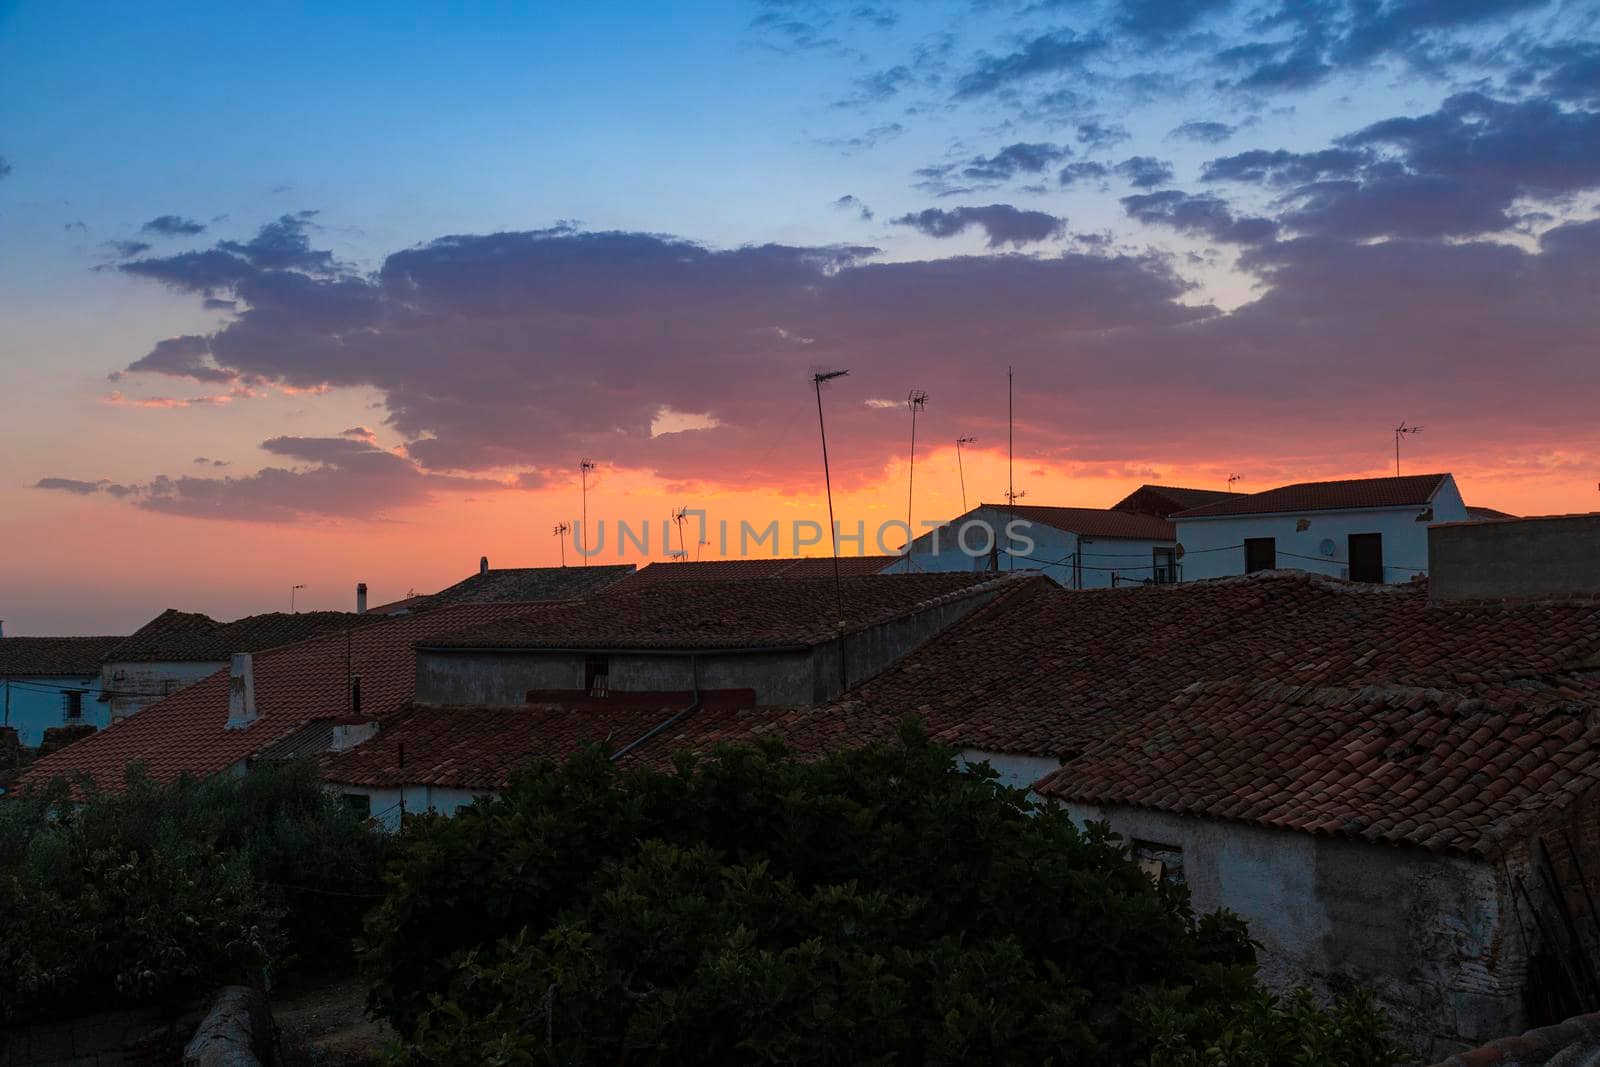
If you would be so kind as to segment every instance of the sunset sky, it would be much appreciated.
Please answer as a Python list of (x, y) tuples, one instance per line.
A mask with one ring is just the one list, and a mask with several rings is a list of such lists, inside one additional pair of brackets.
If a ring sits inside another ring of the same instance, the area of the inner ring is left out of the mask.
[(826, 518), (811, 372), (848, 367), (824, 392), (839, 518), (871, 525), (905, 515), (910, 389), (930, 394), (918, 424), (916, 519), (949, 518), (962, 508), (953, 441), (964, 434), (968, 502), (1004, 498), (1007, 364), (1016, 372), (1016, 482), (1034, 504), (1108, 505), (1143, 481), (1255, 491), (1288, 481), (1393, 473), (1393, 428), (1403, 420), (1426, 428), (1404, 442), (1406, 471), (1453, 471), (1468, 502), (1529, 514), (1600, 510), (1600, 2), (1589, 0), (969, 0), (951, 3), (801, 0), (615, 5), (421, 4), (102, 4), (0, 0), (0, 614), (8, 634), (127, 632), (168, 606), (226, 617), (286, 608), (349, 608), (361, 580), (376, 602), (438, 589), (477, 568), (558, 563), (554, 525), (579, 515), (578, 461), (593, 458), (589, 517), (655, 525), (684, 505), (736, 522)]

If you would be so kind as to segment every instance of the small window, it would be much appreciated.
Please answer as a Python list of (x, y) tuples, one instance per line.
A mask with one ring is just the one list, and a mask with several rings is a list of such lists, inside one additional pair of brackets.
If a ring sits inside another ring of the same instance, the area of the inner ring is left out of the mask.
[(83, 715), (83, 698), (86, 691), (78, 690), (68, 690), (63, 692), (64, 708), (64, 716), (68, 723), (81, 722)]
[(1132, 857), (1156, 883), (1183, 884), (1185, 880), (1182, 848), (1175, 845), (1157, 843), (1134, 839), (1130, 851)]
[(585, 658), (585, 674), (584, 687), (586, 692), (592, 696), (606, 696), (608, 691), (609, 657), (602, 655), (590, 655)]
[(1275, 538), (1248, 538), (1244, 540), (1246, 573), (1275, 569), (1276, 563)]
[(362, 818), (371, 818), (371, 796), (363, 793), (344, 793), (341, 798), (343, 802), (349, 809)]

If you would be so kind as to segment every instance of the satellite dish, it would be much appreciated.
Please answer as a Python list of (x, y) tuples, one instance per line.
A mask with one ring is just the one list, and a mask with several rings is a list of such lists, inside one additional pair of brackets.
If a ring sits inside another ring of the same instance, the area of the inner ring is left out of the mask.
[(1331, 558), (1335, 555), (1336, 549), (1335, 542), (1330, 538), (1325, 538), (1320, 542), (1319, 549), (1323, 556)]

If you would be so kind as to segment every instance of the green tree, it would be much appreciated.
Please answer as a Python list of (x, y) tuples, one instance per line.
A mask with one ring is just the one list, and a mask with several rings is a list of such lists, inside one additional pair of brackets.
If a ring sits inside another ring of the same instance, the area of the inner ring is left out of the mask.
[(113, 794), (85, 790), (74, 800), (63, 781), (0, 803), (0, 993), (0, 1022), (12, 1023), (48, 1012), (104, 1008), (117, 1003), (173, 1000), (282, 966), (296, 957), (321, 961), (350, 950), (365, 911), (379, 898), (389, 843), (323, 789), (310, 763), (257, 767), (244, 775), (159, 785), (134, 768), (123, 791)]
[(1282, 1004), (1258, 990), (1251, 943), (1243, 924), (1225, 912), (1196, 918), (1183, 888), (1153, 884), (1103, 825), (1079, 831), (1059, 808), (1037, 806), (984, 769), (966, 769), (909, 723), (898, 740), (804, 763), (775, 744), (724, 748), (702, 763), (681, 756), (674, 771), (620, 770), (598, 749), (526, 771), (498, 798), (481, 800), (451, 820), (421, 819), (411, 829), (384, 903), (369, 917), (366, 959), (375, 1004), (403, 1034), (402, 1063), (1002, 1063), (1219, 1065), (1388, 1062), (1381, 1024), (1359, 1003), (1324, 1014), (1304, 999)]

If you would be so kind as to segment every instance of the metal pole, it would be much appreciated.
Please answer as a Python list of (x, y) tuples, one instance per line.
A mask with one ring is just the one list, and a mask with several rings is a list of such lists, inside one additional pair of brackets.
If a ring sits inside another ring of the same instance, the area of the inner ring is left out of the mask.
[(848, 687), (848, 675), (845, 654), (843, 598), (838, 549), (837, 527), (831, 495), (831, 473), (826, 442), (825, 425), (820, 390), (823, 381), (849, 373), (845, 371), (813, 374), (819, 420), (819, 431), (821, 438), (833, 557), (833, 565), (836, 599), (836, 610), (838, 617), (841, 692)]
[(958, 477), (960, 481), (961, 494), (962, 498), (962, 513), (965, 514), (967, 510), (964, 482), (964, 471), (962, 463), (961, 447), (962, 439), (958, 437), (956, 443), (956, 447), (958, 462)]
[(1013, 390), (1014, 368), (1008, 365), (1008, 490), (1007, 494), (1008, 504), (1008, 570), (1014, 571), (1015, 563), (1015, 554), (1010, 551), (1010, 526), (1014, 519), (1014, 511), (1015, 497), (1013, 467), (1014, 457), (1013, 403)]

